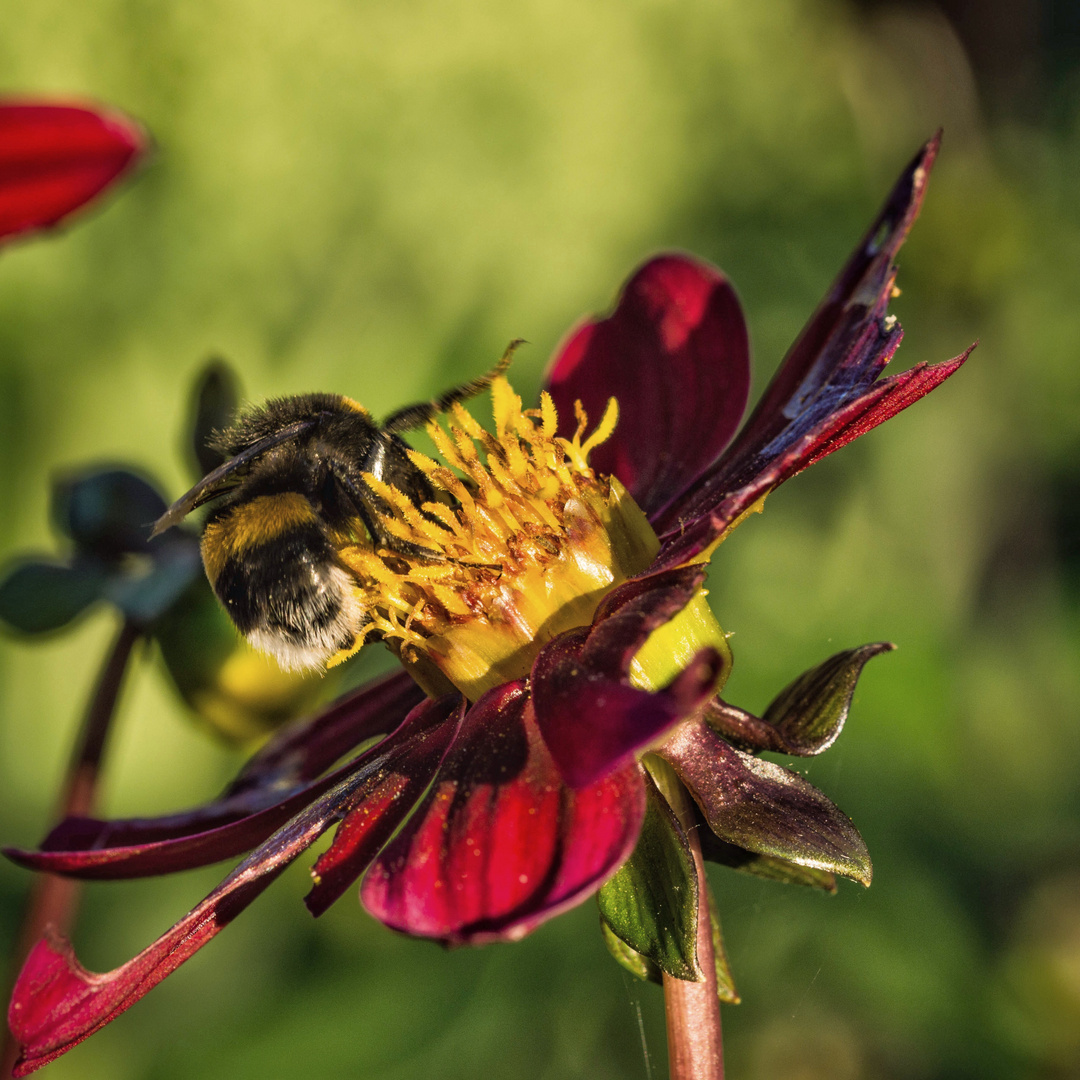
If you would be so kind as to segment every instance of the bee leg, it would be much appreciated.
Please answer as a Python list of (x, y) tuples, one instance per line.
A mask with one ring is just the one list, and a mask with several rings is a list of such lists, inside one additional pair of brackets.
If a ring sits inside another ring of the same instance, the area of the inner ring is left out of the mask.
[[(441, 553), (398, 538), (383, 529), (380, 522), (380, 514), (388, 516), (391, 512), (391, 507), (362, 481), (343, 469), (338, 469), (331, 463), (330, 470), (364, 525), (374, 544), (378, 547), (384, 547), (404, 555), (445, 562), (447, 557)], [(402, 476), (398, 476), (399, 469), (365, 469), (401, 490), (419, 507), (421, 498), (430, 502), (430, 488), (425, 477), (406, 460), (407, 471)]]
[(419, 428), (451, 408), (454, 404), (467, 400), (488, 388), (495, 379), (506, 371), (517, 348), (524, 343), (524, 339), (516, 339), (510, 343), (499, 361), (492, 370), (482, 377), (464, 383), (428, 402), (420, 403), (400, 409), (388, 416), (381, 426), (381, 430), (389, 434), (395, 434)]

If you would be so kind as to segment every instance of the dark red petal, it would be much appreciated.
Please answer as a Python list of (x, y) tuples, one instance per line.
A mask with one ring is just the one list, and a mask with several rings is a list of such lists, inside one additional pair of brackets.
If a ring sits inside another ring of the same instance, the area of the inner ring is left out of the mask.
[[(103, 975), (91, 974), (78, 963), (69, 944), (57, 936), (46, 937), (34, 947), (16, 983), (9, 1012), (9, 1026), (23, 1048), (14, 1075), (23, 1076), (55, 1059), (125, 1011), (217, 934), (259, 895), (286, 867), (334, 823), (359, 806), (369, 794), (380, 790), (388, 772), (432, 774), (459, 724), (462, 698), (451, 696), (436, 702), (427, 700), (415, 709), (397, 732), (364, 757), (352, 774), (301, 812), (242, 863), (210, 895), (162, 937), (128, 963)], [(410, 808), (395, 802), (392, 809), (396, 825)]]
[(396, 672), (361, 687), (340, 699), (314, 718), (302, 720), (282, 730), (251, 758), (226, 791), (229, 795), (250, 789), (304, 782), (316, 778), (336, 761), (365, 740), (394, 730), (408, 712), (424, 699), (424, 694), (406, 672)]
[(537, 721), (545, 743), (562, 777), (574, 789), (584, 788), (623, 765), (633, 754), (654, 742), (661, 734), (705, 703), (712, 695), (722, 668), (722, 659), (716, 649), (702, 649), (673, 681), (660, 692), (645, 691), (591, 668), (572, 648), (562, 649), (558, 638), (541, 652), (532, 670), (533, 702)]
[(688, 517), (662, 535), (660, 551), (650, 568), (652, 572), (683, 564), (704, 550), (723, 533), (728, 526), (762, 497), (806, 467), (870, 430), (915, 402), (958, 370), (973, 350), (974, 345), (957, 357), (937, 365), (919, 364), (905, 372), (875, 384), (871, 389), (849, 401), (835, 404), (820, 402), (824, 418), (787, 448), (770, 444), (751, 468), (760, 470), (741, 486), (725, 491), (721, 480), (711, 477), (706, 479), (694, 495), (695, 504), (720, 499), (696, 518), (699, 508), (693, 508)]
[(624, 583), (606, 596), (597, 611), (581, 652), (582, 661), (597, 672), (613, 677), (628, 676), (632, 659), (652, 632), (669, 621), (689, 603), (705, 580), (707, 569), (704, 565), (691, 565), (643, 576)]
[[(844, 335), (883, 299), (888, 300), (892, 290), (891, 262), (904, 242), (921, 209), (931, 170), (940, 147), (940, 131), (921, 149), (902, 174), (879, 213), (794, 344), (726, 457), (738, 457), (745, 447), (759, 447), (770, 441), (785, 425), (785, 413), (791, 414), (790, 403), (805, 399), (808, 390), (824, 384), (830, 367), (844, 360), (843, 350), (835, 348)], [(825, 356), (832, 361), (828, 366), (821, 363)]]
[(458, 697), (455, 728), (446, 725), (438, 731), (445, 734), (441, 753), (433, 742), (425, 746), (423, 760), (408, 760), (407, 767), (385, 768), (382, 778), (377, 778), (364, 794), (363, 800), (345, 815), (338, 827), (332, 844), (318, 859), (312, 869), (314, 885), (305, 898), (305, 904), (314, 916), (321, 915), (364, 871), (400, 825), (404, 817), (432, 782), (450, 744), (449, 737), (460, 723), (467, 704), (463, 697)]
[(54, 225), (86, 203), (123, 174), (146, 148), (146, 136), (136, 124), (117, 112), (74, 106), (12, 101), (0, 103), (0, 238)]
[(22, 865), (92, 878), (125, 877), (168, 872), (231, 857), (259, 843), (301, 806), (330, 785), (312, 787), (308, 784), (349, 751), (370, 738), (394, 730), (425, 695), (405, 672), (401, 672), (362, 687), (315, 717), (285, 728), (258, 752), (217, 800), (203, 806), (161, 817), (106, 821), (80, 817), (65, 819), (52, 830), (40, 846), (49, 856), (12, 849), (4, 852)]
[[(85, 879), (116, 880), (163, 874), (200, 866), (236, 856), (264, 841), (299, 810), (349, 776), (369, 758), (383, 756), (386, 749), (402, 737), (397, 733), (318, 781), (299, 788), (291, 787), (287, 796), (263, 810), (227, 824), (151, 842), (132, 843), (116, 846), (63, 849), (54, 847), (38, 852), (4, 848), (4, 854), (22, 867)], [(418, 771), (415, 776), (390, 773), (378, 790), (366, 794), (362, 814), (373, 822), (392, 803), (399, 803), (412, 793), (407, 805), (412, 806), (431, 780), (437, 761), (431, 762), (431, 772)], [(88, 827), (81, 839), (100, 840), (116, 823), (76, 818), (66, 820), (46, 841), (54, 845), (61, 839), (78, 840), (80, 824)]]
[(395, 930), (456, 943), (520, 938), (551, 916), (582, 901), (619, 867), (633, 848), (645, 811), (644, 787), (639, 767), (631, 763), (588, 788), (573, 792), (563, 784), (537, 729), (524, 683), (519, 680), (490, 691), (472, 707), (428, 797), (399, 834), (375, 861), (363, 882), (361, 896), (368, 911)]
[(886, 420), (933, 389), (958, 368), (968, 354), (935, 366), (920, 365), (892, 378), (875, 382), (899, 346), (902, 330), (886, 312), (897, 274), (893, 259), (918, 214), (939, 142), (937, 137), (925, 146), (901, 177), (887, 203), (790, 352), (740, 436), (692, 489), (658, 510), (653, 517), (663, 545), (657, 566), (679, 565), (707, 546), (740, 514), (764, 494), (814, 462)]
[(692, 795), (713, 832), (721, 839), (745, 850), (792, 861), (797, 864), (847, 876), (869, 886), (872, 866), (864, 843), (853, 824), (829, 799), (800, 776), (771, 762), (742, 753), (731, 746), (699, 718), (684, 722), (657, 751), (675, 770)]
[(681, 254), (667, 254), (646, 262), (626, 283), (615, 312), (607, 319), (590, 321), (573, 331), (552, 362), (546, 382), (559, 412), (561, 435), (572, 436), (575, 426), (574, 401), (580, 399), (594, 424), (599, 420), (610, 396), (619, 400), (620, 418), (614, 436), (591, 453), (590, 462), (598, 472), (617, 476), (648, 514), (688, 488), (719, 455), (736, 430), (746, 405), (750, 376), (748, 336), (738, 300), (726, 277), (712, 266)]
[(534, 711), (541, 733), (563, 778), (574, 788), (585, 787), (621, 765), (636, 752), (651, 744), (668, 728), (703, 705), (711, 695), (721, 673), (723, 659), (715, 649), (702, 649), (668, 686), (655, 693), (635, 688), (629, 681), (631, 662), (650, 634), (678, 614), (692, 599), (705, 578), (705, 567), (695, 564), (628, 581), (606, 597), (595, 616), (592, 627), (559, 636), (541, 650), (531, 672)]

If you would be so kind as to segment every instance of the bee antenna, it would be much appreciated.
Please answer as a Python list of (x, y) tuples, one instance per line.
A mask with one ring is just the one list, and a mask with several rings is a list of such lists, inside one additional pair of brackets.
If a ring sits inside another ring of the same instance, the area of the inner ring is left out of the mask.
[(516, 339), (510, 342), (499, 361), (486, 375), (459, 385), (430, 401), (409, 406), (392, 413), (382, 424), (382, 430), (387, 433), (394, 434), (418, 428), (450, 409), (453, 405), (472, 398), (486, 389), (507, 370), (517, 349), (525, 343), (525, 339)]

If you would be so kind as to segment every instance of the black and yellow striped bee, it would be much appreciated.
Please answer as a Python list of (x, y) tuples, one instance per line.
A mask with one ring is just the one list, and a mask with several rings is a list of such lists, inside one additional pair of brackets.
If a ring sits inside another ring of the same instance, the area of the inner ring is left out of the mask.
[(273, 656), (286, 669), (316, 668), (352, 644), (369, 618), (358, 599), (350, 573), (335, 551), (364, 528), (375, 544), (412, 556), (437, 557), (387, 534), (379, 523), (389, 509), (363, 479), (366, 473), (398, 489), (418, 508), (436, 498), (426, 475), (410, 461), (401, 433), (416, 428), (486, 388), (508, 365), (516, 341), (489, 375), (454, 388), (437, 399), (398, 410), (379, 425), (362, 405), (342, 395), (314, 394), (276, 399), (242, 413), (229, 427), (215, 435), (212, 446), (226, 460), (175, 502), (155, 524), (154, 536), (177, 524), (198, 507), (216, 500), (207, 519), (200, 548), (210, 584), (239, 630), (256, 648)]

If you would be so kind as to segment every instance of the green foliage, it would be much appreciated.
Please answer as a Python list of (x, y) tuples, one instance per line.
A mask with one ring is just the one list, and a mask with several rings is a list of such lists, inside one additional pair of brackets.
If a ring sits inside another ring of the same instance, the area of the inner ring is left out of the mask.
[(703, 977), (696, 944), (699, 892), (690, 846), (677, 818), (650, 778), (647, 783), (648, 803), (641, 834), (632, 856), (599, 891), (598, 900), (603, 926), (636, 955), (627, 956), (624, 950), (608, 946), (617, 960), (640, 977), (648, 978), (656, 968), (682, 980), (702, 981)]

